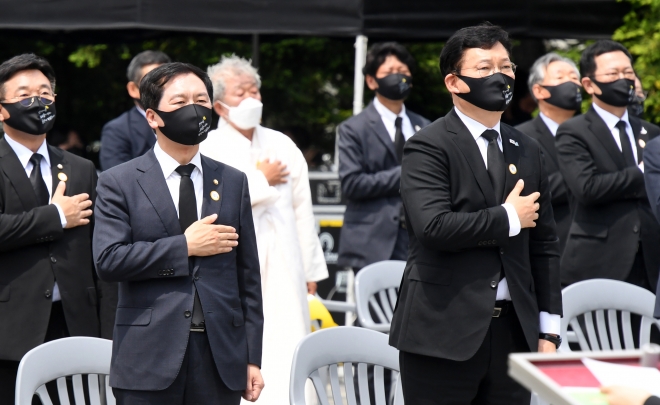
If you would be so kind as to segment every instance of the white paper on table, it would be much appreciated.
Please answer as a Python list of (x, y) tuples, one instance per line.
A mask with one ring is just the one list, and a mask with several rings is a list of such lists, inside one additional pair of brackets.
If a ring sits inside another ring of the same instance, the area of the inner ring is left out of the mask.
[(660, 370), (654, 367), (641, 367), (622, 365), (599, 361), (583, 357), (582, 362), (596, 378), (602, 386), (608, 386), (615, 385), (641, 389), (659, 397), (660, 395)]

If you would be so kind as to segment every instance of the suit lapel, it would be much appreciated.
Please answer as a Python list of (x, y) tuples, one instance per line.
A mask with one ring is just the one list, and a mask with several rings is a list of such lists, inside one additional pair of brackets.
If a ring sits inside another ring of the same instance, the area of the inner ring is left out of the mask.
[(182, 233), (175, 206), (168, 188), (161, 168), (152, 149), (142, 157), (137, 169), (143, 174), (137, 177), (137, 181), (159, 216), (166, 229), (169, 236), (181, 235)]
[(643, 152), (645, 147), (649, 140), (648, 132), (646, 130), (643, 126), (641, 121), (636, 117), (629, 115), (629, 121), (632, 128), (635, 140), (635, 144), (637, 151), (637, 156), (638, 164), (643, 161)]
[(626, 165), (621, 151), (614, 140), (612, 133), (608, 128), (605, 123), (595, 110), (591, 107), (584, 116), (589, 122), (589, 128), (596, 138), (600, 141), (619, 169), (624, 169)]
[[(70, 165), (64, 156), (63, 152), (59, 149), (48, 144), (48, 148), (51, 166), (52, 182), (52, 193), (53, 195), (60, 181), (59, 177), (62, 172), (65, 175), (68, 182), (72, 177), (72, 173)], [(68, 186), (65, 191), (65, 195), (70, 195)], [(62, 169), (59, 168), (61, 165)]]
[(413, 127), (415, 133), (422, 129), (424, 124), (422, 120), (415, 114), (411, 114), (411, 113), (407, 111), (406, 114), (408, 117)]
[(0, 140), (0, 168), (10, 180), (25, 210), (25, 212), (37, 207), (36, 196), (29, 179), (26, 174), (25, 170), (14, 151), (3, 137)]
[(396, 161), (398, 160), (394, 146), (394, 143), (391, 138), (383, 123), (382, 119), (378, 113), (372, 102), (369, 104), (365, 110), (370, 122), (370, 127), (374, 133), (375, 137), (381, 141)]
[(534, 127), (536, 131), (535, 137), (547, 152), (548, 154), (557, 166), (559, 165), (557, 153), (555, 143), (555, 138), (552, 134), (547, 126), (539, 116), (532, 121)]
[(460, 119), (453, 109), (447, 115), (445, 120), (448, 132), (452, 133), (453, 140), (466, 159), (479, 186), (485, 198), (488, 207), (493, 207), (497, 205), (494, 192), (483, 158), (474, 138), (467, 128)]
[[(202, 218), (214, 214), (219, 214), (220, 212), (223, 194), (222, 192), (223, 186), (223, 178), (219, 167), (216, 162), (202, 155), (201, 157), (203, 174), (203, 187)], [(213, 198), (217, 196), (217, 200)]]
[(520, 155), (520, 139), (511, 131), (509, 127), (505, 125), (501, 125), (501, 132), (503, 152), (506, 165), (506, 174), (505, 187), (503, 191), (502, 201), (504, 202), (506, 198), (513, 188), (520, 177), (520, 169), (519, 165)]

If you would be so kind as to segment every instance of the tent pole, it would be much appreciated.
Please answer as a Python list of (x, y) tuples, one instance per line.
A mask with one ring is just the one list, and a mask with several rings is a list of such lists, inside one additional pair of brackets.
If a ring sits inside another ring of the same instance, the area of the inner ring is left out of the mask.
[(259, 34), (257, 33), (253, 33), (252, 36), (252, 65), (256, 68), (260, 67), (259, 66), (260, 48), (260, 41)]
[(364, 76), (362, 72), (362, 69), (366, 61), (367, 46), (368, 38), (363, 35), (357, 35), (355, 43), (355, 61), (354, 84), (353, 114), (356, 115), (362, 111), (363, 107), (364, 83)]

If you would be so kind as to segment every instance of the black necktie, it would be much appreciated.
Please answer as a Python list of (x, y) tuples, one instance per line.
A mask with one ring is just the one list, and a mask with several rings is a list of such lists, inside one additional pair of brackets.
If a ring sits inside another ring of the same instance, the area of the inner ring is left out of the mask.
[(626, 124), (624, 121), (620, 121), (615, 125), (619, 131), (619, 135), (621, 146), (622, 152), (626, 166), (636, 166), (637, 164), (635, 160), (630, 140), (626, 130)]
[(401, 164), (403, 155), (403, 151), (405, 143), (405, 139), (402, 132), (402, 118), (398, 116), (395, 120), (395, 133), (394, 142), (398, 163)]
[(497, 205), (501, 204), (503, 196), (505, 184), (505, 163), (502, 151), (500, 149), (497, 140), (499, 136), (498, 132), (489, 128), (481, 136), (488, 141), (487, 154), (487, 169), (495, 194)]
[[(197, 206), (195, 192), (193, 183), (191, 179), (191, 174), (195, 168), (194, 164), (180, 165), (175, 171), (181, 176), (179, 191), (179, 220), (182, 232), (185, 232), (188, 227), (194, 222), (198, 220), (197, 215)], [(197, 290), (195, 290), (194, 305), (193, 309), (192, 322), (193, 325), (199, 326), (204, 324), (204, 316)]]
[(48, 205), (50, 200), (50, 196), (46, 185), (43, 179), (40, 164), (43, 157), (41, 154), (35, 153), (31, 156), (30, 161), (33, 165), (32, 171), (30, 175), (30, 181), (35, 192), (37, 202), (39, 206)]

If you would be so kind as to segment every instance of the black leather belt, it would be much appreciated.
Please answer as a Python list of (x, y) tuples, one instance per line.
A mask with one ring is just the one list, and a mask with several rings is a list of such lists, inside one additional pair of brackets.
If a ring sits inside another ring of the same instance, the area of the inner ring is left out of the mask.
[(512, 301), (506, 300), (500, 300), (495, 302), (495, 306), (493, 310), (492, 318), (497, 318), (505, 316), (510, 313), (514, 311), (514, 309)]

